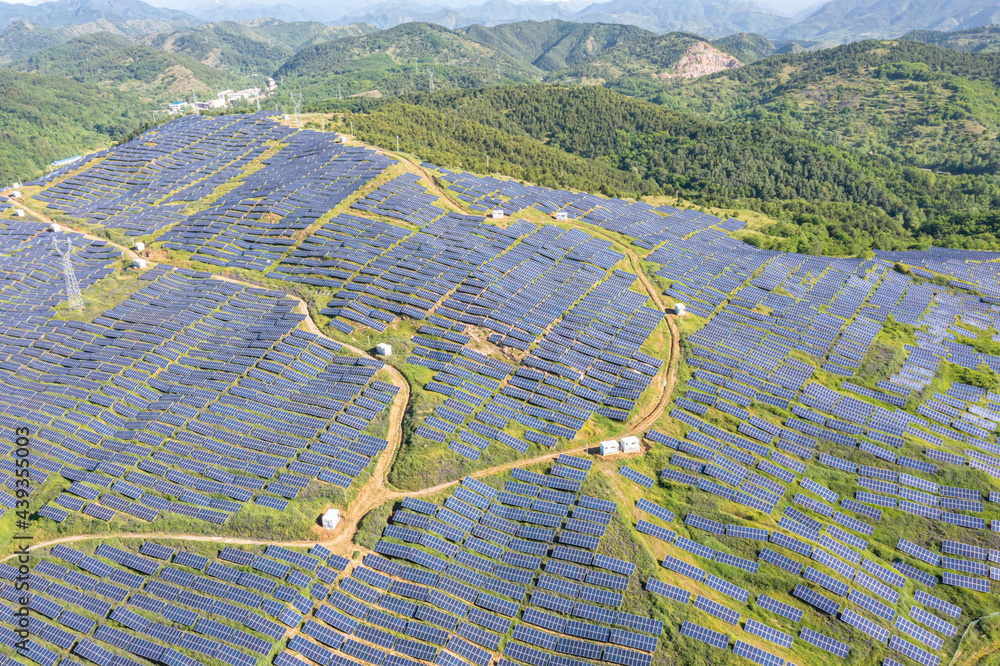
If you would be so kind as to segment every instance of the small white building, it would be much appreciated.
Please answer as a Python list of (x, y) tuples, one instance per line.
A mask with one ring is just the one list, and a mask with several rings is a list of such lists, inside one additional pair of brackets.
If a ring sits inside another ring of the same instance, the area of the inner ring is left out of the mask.
[(145, 250), (145, 246), (144, 242), (138, 241), (135, 244), (135, 250), (139, 252), (141, 252)]
[(492, 213), (492, 219), (496, 220), (500, 220), (504, 219), (504, 211), (501, 209), (494, 209)]
[(17, 217), (24, 217), (26, 213), (23, 209), (15, 209), (14, 214)]
[(376, 355), (380, 356), (387, 357), (391, 356), (392, 352), (391, 344), (384, 343), (380, 343), (375, 346)]
[(604, 456), (617, 454), (620, 452), (618, 440), (608, 440), (600, 443), (600, 455)]
[(145, 259), (140, 258), (133, 260), (132, 267), (141, 270), (145, 270), (147, 267), (147, 263)]
[(620, 443), (622, 452), (627, 454), (632, 453), (637, 453), (641, 452), (641, 446), (639, 438), (635, 436), (627, 436), (622, 438)]
[(222, 98), (217, 98), (209, 100), (196, 102), (194, 106), (198, 109), (206, 110), (222, 108), (226, 107), (226, 101)]
[(61, 231), (61, 227), (58, 223), (53, 223), (51, 227), (51, 231), (54, 232), (59, 232)]
[(341, 516), (339, 509), (333, 509), (331, 508), (324, 513), (322, 517), (322, 525), (324, 529), (332, 530), (336, 528), (340, 521)]
[(18, 190), (14, 189), (10, 193), (9, 197), (13, 199), (21, 198), (22, 197), (22, 193)]
[(679, 316), (683, 316), (686, 312), (686, 306), (682, 303), (675, 303), (674, 307), (674, 311), (675, 315)]
[(555, 219), (558, 221), (568, 221), (568, 212), (561, 210), (555, 213)]

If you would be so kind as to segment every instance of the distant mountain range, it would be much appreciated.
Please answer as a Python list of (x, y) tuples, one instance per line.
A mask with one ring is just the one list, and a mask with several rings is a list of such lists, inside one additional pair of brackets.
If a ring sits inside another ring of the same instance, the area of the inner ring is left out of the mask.
[[(374, 4), (357, 2), (327, 3), (316, 0), (270, 5), (253, 0), (186, 1), (188, 12), (156, 7), (137, 0), (54, 0), (35, 5), (0, 3), (0, 29), (16, 22), (25, 39), (43, 41), (50, 38), (65, 41), (71, 36), (104, 30), (132, 38), (191, 27), (203, 22), (248, 21), (275, 17), (287, 22), (318, 22), (327, 25), (367, 24), (382, 29), (410, 22), (427, 22), (455, 30), (474, 25), (489, 27), (508, 23), (557, 19), (580, 23), (606, 23), (631, 25), (659, 33), (681, 31), (714, 38), (740, 33), (759, 33), (777, 42), (778, 48), (790, 42), (832, 45), (870, 38), (894, 38), (918, 30), (954, 31), (975, 28), (1000, 22), (1000, 3), (996, 0), (829, 0), (813, 11), (791, 17), (767, 10), (754, 0), (686, 0), (682, 2), (655, 0), (611, 0), (604, 2), (571, 2), (491, 0), (466, 6), (424, 4), (419, 0), (390, 0)], [(50, 36), (42, 29), (57, 31)]]
[(201, 20), (180, 11), (153, 6), (137, 0), (54, 0), (33, 5), (0, 3), (0, 28), (18, 20), (47, 28), (54, 29), (72, 25), (77, 26), (101, 22), (118, 26), (134, 27), (134, 34), (148, 34), (147, 26), (160, 25), (187, 26), (198, 24)]
[(914, 30), (951, 30), (973, 28), (1000, 22), (1000, 3), (995, 0), (830, 0), (815, 12), (798, 22), (776, 32), (766, 33), (769, 37), (792, 40), (808, 39), (832, 43), (842, 43), (873, 38), (895, 38)]

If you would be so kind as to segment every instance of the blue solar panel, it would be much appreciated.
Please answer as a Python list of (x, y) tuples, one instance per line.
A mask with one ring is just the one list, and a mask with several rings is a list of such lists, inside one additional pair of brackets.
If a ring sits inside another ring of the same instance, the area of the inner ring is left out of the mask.
[(681, 628), (681, 634), (720, 649), (727, 649), (730, 640), (728, 636), (719, 632), (713, 631), (689, 621), (685, 620)]

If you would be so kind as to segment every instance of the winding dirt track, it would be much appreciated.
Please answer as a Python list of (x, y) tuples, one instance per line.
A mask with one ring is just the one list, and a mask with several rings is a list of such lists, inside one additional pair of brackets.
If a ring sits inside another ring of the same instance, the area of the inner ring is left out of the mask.
[[(335, 530), (321, 530), (315, 539), (304, 541), (259, 540), (235, 537), (157, 533), (142, 534), (143, 537), (244, 545), (278, 545), (306, 547), (319, 543), (339, 554), (348, 555), (356, 548), (353, 540), (365, 515), (388, 501), (401, 499), (407, 496), (426, 496), (435, 494), (459, 483), (455, 480), (419, 490), (402, 492), (388, 487), (386, 479), (398, 452), (402, 437), (402, 423), (410, 400), (410, 386), (404, 375), (391, 364), (384, 363), (383, 368), (389, 373), (392, 383), (400, 389), (392, 404), (389, 421), (388, 447), (379, 458), (371, 475), (347, 509), (342, 512), (340, 522)], [(627, 424), (621, 435), (642, 435), (660, 418), (671, 400), (676, 381), (679, 358), (678, 332), (672, 316), (666, 317), (670, 333), (669, 361), (657, 376), (661, 388), (659, 400), (646, 412)], [(533, 458), (516, 460), (472, 473), (472, 477), (486, 477), (514, 468), (554, 459), (563, 453), (587, 453), (596, 440), (571, 449), (547, 453)], [(645, 290), (661, 312), (667, 312), (657, 291), (642, 271), (639, 259), (629, 248), (593, 229), (587, 230), (610, 241), (626, 254)], [(83, 534), (64, 537), (31, 545), (30, 551), (61, 544), (103, 538), (108, 535)], [(328, 339), (310, 316), (307, 304), (295, 294), (287, 294), (298, 302), (298, 311), (305, 316), (304, 324), (311, 333)], [(430, 174), (407, 158), (392, 154), (425, 176), (434, 192), (457, 207), (457, 203), (437, 187)], [(131, 249), (77, 230), (63, 223), (59, 223), (64, 229), (78, 233), (91, 240), (102, 240), (119, 249), (132, 259), (139, 258)], [(331, 339), (357, 355), (373, 358), (367, 351)], [(25, 211), (41, 221), (52, 224), (49, 218), (21, 204)], [(255, 286), (224, 276), (215, 276), (221, 279), (246, 286)]]

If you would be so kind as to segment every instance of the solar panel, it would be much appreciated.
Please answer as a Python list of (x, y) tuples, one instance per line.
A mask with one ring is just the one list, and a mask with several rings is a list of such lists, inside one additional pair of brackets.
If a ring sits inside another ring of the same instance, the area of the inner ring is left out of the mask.
[(762, 594), (760, 594), (756, 600), (757, 605), (763, 608), (795, 622), (801, 622), (803, 612), (796, 608)]
[(721, 633), (713, 631), (689, 621), (685, 620), (681, 627), (681, 634), (720, 649), (728, 649), (729, 640), (729, 636)]
[(846, 623), (871, 636), (883, 644), (887, 643), (889, 638), (890, 632), (879, 625), (847, 608), (841, 613), (841, 620)]
[(694, 606), (722, 620), (731, 624), (738, 625), (740, 617), (739, 613), (705, 597), (699, 596), (694, 600)]
[(681, 588), (664, 583), (654, 578), (649, 578), (646, 583), (646, 589), (651, 592), (664, 596), (685, 604), (690, 600), (691, 593)]
[(751, 645), (740, 640), (735, 640), (733, 651), (737, 656), (741, 656), (749, 660), (762, 666), (785, 666), (785, 661), (784, 659)]
[[(791, 646), (793, 640), (792, 636), (783, 632), (774, 629), (749, 617), (744, 627), (747, 632), (761, 637), (769, 641), (787, 648)], [(798, 616), (801, 617), (801, 612)]]
[(914, 593), (914, 597), (915, 601), (934, 609), (942, 612), (951, 617), (957, 618), (961, 616), (962, 612), (961, 608), (918, 589)]
[(842, 657), (846, 657), (850, 650), (850, 646), (811, 629), (807, 627), (803, 627), (800, 632), (799, 638), (804, 641), (813, 645), (823, 650)]
[(831, 615), (836, 615), (840, 609), (840, 604), (800, 584), (793, 590), (792, 595), (810, 604)]
[(889, 644), (890, 648), (897, 651), (915, 661), (923, 666), (937, 666), (940, 662), (940, 658), (894, 635), (890, 637)]
[(655, 480), (638, 472), (627, 466), (622, 466), (619, 470), (619, 474), (647, 489), (654, 485)]

